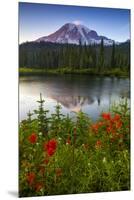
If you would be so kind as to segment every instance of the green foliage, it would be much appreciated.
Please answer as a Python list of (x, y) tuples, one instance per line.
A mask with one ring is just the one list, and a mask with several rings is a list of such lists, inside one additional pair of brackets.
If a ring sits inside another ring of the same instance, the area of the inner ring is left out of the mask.
[[(38, 116), (33, 119), (31, 118), (32, 114), (28, 112), (28, 119), (24, 120), (20, 123), (19, 134), (19, 191), (21, 197), (26, 196), (50, 195), (63, 194), (115, 191), (130, 190), (130, 110), (127, 101), (122, 101), (118, 104), (113, 105), (109, 113), (103, 113), (97, 121), (93, 123), (89, 117), (82, 112), (77, 113), (76, 118), (70, 118), (69, 115), (65, 116), (61, 114), (61, 107), (58, 103), (55, 109), (55, 113), (48, 118), (46, 114), (47, 113), (43, 106), (44, 102), (40, 94), (39, 109), (34, 113)], [(45, 131), (47, 126), (47, 134), (44, 134), (44, 129)]]
[(113, 42), (112, 50), (111, 61), (111, 67), (112, 67), (116, 66), (115, 53), (115, 42)]
[[(41, 74), (42, 70), (44, 72), (48, 71), (60, 73), (60, 71), (69, 71), (72, 73), (77, 73), (78, 70), (85, 70), (93, 70), (94, 74), (97, 70), (98, 75), (103, 73), (104, 70), (109, 70), (109, 68), (125, 68), (126, 72), (130, 71), (129, 70), (130, 64), (130, 46), (129, 42), (123, 43), (125, 44), (116, 45), (113, 42), (113, 46), (104, 46), (103, 38), (100, 45), (81, 45), (81, 41), (79, 45), (71, 44), (56, 44), (48, 42), (39, 42), (41, 43), (33, 42), (27, 42), (20, 45), (19, 50), (19, 64), (20, 68), (25, 68), (28, 70), (25, 72), (30, 72), (30, 68), (36, 69), (36, 73)], [(34, 75), (34, 69), (32, 72)], [(22, 74), (22, 69), (21, 72)], [(24, 74), (24, 69), (23, 72)]]
[(51, 115), (51, 134), (53, 134), (53, 136), (57, 136), (62, 130), (62, 126), (63, 120), (62, 118), (65, 116), (62, 114), (61, 113), (61, 107), (58, 103), (55, 108), (55, 113)]
[(105, 62), (104, 57), (104, 42), (102, 38), (100, 46), (99, 58), (98, 61), (99, 59), (98, 64), (98, 72), (103, 71), (104, 66)]
[(34, 114), (29, 111), (27, 114), (28, 118), (27, 120), (29, 124), (32, 122), (32, 115)]
[(128, 77), (129, 75), (129, 71), (124, 68), (123, 69), (121, 68), (109, 68), (105, 69), (101, 72), (98, 72), (98, 69), (91, 68), (79, 69), (75, 69), (75, 71), (71, 68), (64, 68), (54, 69), (50, 70), (50, 69), (45, 70), (41, 69), (23, 68), (20, 68), (19, 71), (20, 75), (24, 76), (27, 75), (36, 75), (53, 74), (87, 74), (97, 76), (95, 75), (100, 76), (111, 76), (124, 77)]
[(44, 109), (43, 105), (45, 101), (42, 99), (42, 94), (40, 94), (40, 100), (36, 102), (38, 102), (40, 104), (38, 110), (34, 110), (34, 112), (37, 116), (38, 124), (38, 131), (43, 133), (44, 135), (47, 134), (48, 130), (48, 126), (49, 118), (47, 116), (47, 112), (48, 114), (49, 110), (44, 110)]

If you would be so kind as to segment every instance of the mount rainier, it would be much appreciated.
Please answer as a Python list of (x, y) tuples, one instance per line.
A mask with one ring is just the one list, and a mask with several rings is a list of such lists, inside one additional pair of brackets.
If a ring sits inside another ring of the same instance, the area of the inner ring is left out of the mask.
[[(41, 37), (36, 40), (35, 41), (35, 42), (39, 42), (44, 41), (44, 42), (61, 43), (76, 44), (80, 44), (81, 41), (81, 44), (100, 44), (102, 39), (103, 39), (104, 43), (104, 45), (108, 46), (113, 44), (114, 40), (107, 38), (108, 37), (98, 35), (96, 31), (92, 30), (91, 30), (85, 26), (80, 24), (78, 25), (77, 25), (73, 23), (67, 23), (64, 25), (59, 29), (55, 32), (47, 36)], [(118, 44), (117, 41), (116, 44)]]

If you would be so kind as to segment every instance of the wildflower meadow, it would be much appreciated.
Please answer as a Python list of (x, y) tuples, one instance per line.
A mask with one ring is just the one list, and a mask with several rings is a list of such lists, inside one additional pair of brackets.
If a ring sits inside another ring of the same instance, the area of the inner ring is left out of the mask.
[(69, 194), (118, 191), (130, 190), (130, 112), (128, 104), (126, 100), (122, 101), (118, 104), (113, 105), (107, 113), (102, 112), (96, 122), (93, 122), (92, 119), (81, 111), (76, 113), (76, 117), (64, 116), (61, 111), (61, 107), (58, 103), (55, 109), (55, 113), (48, 116), (49, 111), (45, 107), (45, 102), (40, 94), (39, 106), (38, 109), (28, 113), (27, 119), (21, 121), (19, 127), (19, 191), (20, 197), (24, 197), (50, 195)]

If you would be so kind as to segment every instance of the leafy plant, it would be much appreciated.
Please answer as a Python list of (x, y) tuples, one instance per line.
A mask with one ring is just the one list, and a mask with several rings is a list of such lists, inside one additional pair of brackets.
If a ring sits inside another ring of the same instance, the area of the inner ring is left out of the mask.
[(47, 116), (47, 112), (48, 114), (49, 110), (44, 110), (44, 107), (43, 107), (45, 100), (42, 99), (42, 94), (40, 94), (40, 100), (36, 101), (40, 104), (38, 110), (34, 110), (34, 112), (37, 116), (38, 126), (38, 131), (43, 133), (45, 136), (48, 132), (48, 126), (49, 118)]
[(29, 196), (65, 194), (114, 191), (129, 190), (130, 188), (130, 114), (128, 102), (120, 102), (120, 104), (115, 104), (108, 113), (102, 113), (99, 119), (93, 123), (88, 116), (81, 112), (77, 113), (75, 119), (68, 116), (63, 116), (61, 112), (61, 106), (57, 104), (55, 112), (48, 119), (47, 115), (48, 111), (44, 109), (44, 101), (41, 94), (38, 103), (40, 104), (39, 108), (35, 112), (35, 118), (32, 120), (32, 113), (28, 112), (28, 118), (20, 122), (19, 133), (19, 191), (21, 197)]

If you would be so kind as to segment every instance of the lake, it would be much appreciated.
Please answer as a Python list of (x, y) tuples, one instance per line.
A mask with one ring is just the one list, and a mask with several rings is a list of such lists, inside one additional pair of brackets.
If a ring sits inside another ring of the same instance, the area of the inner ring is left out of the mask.
[(58, 102), (62, 106), (62, 110), (63, 114), (70, 114), (72, 117), (77, 112), (81, 110), (91, 116), (93, 120), (97, 119), (102, 111), (108, 111), (111, 104), (115, 102), (119, 102), (121, 98), (127, 97), (129, 101), (130, 85), (130, 81), (128, 78), (104, 77), (98, 77), (87, 75), (66, 75), (55, 75), (33, 76), (26, 76), (20, 77), (19, 90), (19, 116), (20, 120), (25, 119), (29, 110), (32, 111), (38, 107), (38, 103), (35, 101), (39, 100), (40, 92), (45, 100), (45, 108), (50, 110), (50, 114), (53, 113)]

